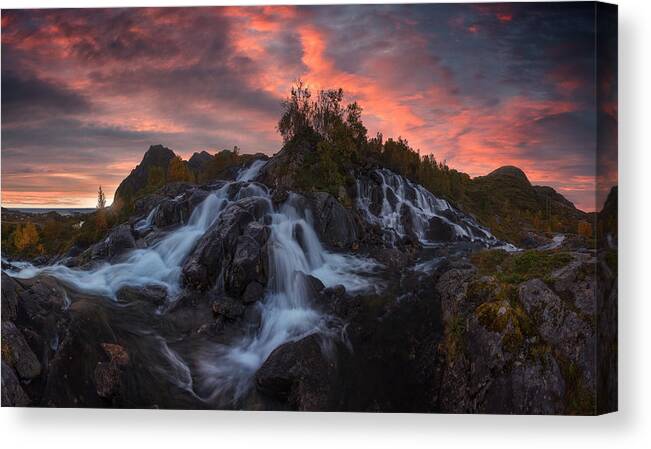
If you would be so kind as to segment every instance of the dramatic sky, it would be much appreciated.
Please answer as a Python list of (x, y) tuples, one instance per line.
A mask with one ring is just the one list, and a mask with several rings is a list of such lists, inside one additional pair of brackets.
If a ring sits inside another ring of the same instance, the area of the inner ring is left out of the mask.
[[(4, 206), (93, 207), (98, 184), (103, 186), (109, 197), (151, 144), (164, 144), (185, 157), (204, 149), (212, 152), (237, 145), (245, 152), (277, 153), (282, 142), (275, 129), (281, 107), (293, 81), (300, 78), (314, 89), (342, 87), (350, 100), (357, 100), (364, 109), (363, 119), (371, 133), (405, 137), (415, 147), (473, 176), (483, 175), (502, 165), (521, 166), (533, 183), (551, 185), (584, 210), (595, 209), (596, 120), (595, 103), (595, 12), (592, 3), (576, 4), (533, 4), (370, 6), (176, 8), (44, 10), (2, 11), (2, 202)], [(616, 117), (616, 100), (605, 111)]]

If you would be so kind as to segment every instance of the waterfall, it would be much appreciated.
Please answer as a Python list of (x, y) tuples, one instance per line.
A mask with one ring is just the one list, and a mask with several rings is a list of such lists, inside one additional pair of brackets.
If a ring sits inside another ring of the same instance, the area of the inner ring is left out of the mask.
[(271, 213), (271, 231), (269, 239), (269, 279), (265, 297), (258, 305), (262, 321), (258, 329), (243, 336), (232, 345), (216, 345), (205, 350), (199, 361), (199, 368), (204, 390), (210, 392), (211, 399), (238, 400), (250, 387), (253, 376), (272, 351), (284, 343), (298, 340), (315, 332), (327, 338), (335, 338), (342, 332), (336, 320), (318, 311), (312, 303), (311, 293), (305, 274), (315, 276), (326, 286), (343, 285), (349, 293), (354, 293), (373, 289), (378, 283), (371, 274), (379, 265), (369, 260), (353, 256), (330, 253), (324, 250), (311, 222), (310, 215), (298, 207), (298, 197), (291, 193), (288, 199), (278, 210)]
[(251, 181), (255, 179), (259, 173), (262, 168), (266, 165), (267, 161), (260, 159), (256, 159), (248, 168), (241, 170), (236, 179), (238, 181)]
[[(200, 389), (203, 397), (215, 401), (229, 401), (240, 398), (251, 386), (254, 374), (273, 350), (284, 343), (297, 340), (313, 333), (318, 333), (326, 339), (339, 338), (342, 334), (342, 325), (338, 320), (323, 313), (315, 307), (307, 275), (315, 276), (326, 286), (343, 285), (349, 293), (354, 293), (381, 288), (381, 283), (372, 275), (380, 265), (370, 260), (352, 255), (330, 253), (323, 248), (313, 225), (310, 211), (306, 210), (300, 196), (292, 192), (282, 205), (272, 208), (270, 192), (265, 186), (249, 181), (256, 177), (265, 161), (255, 161), (252, 166), (242, 171), (235, 181), (220, 184), (193, 212), (187, 224), (171, 232), (148, 248), (133, 250), (117, 263), (108, 263), (86, 270), (58, 265), (37, 268), (31, 265), (21, 265), (19, 269), (10, 273), (13, 277), (30, 278), (42, 273), (54, 276), (82, 291), (97, 294), (115, 299), (117, 291), (124, 286), (162, 285), (173, 295), (180, 292), (180, 282), (182, 265), (197, 243), (230, 203), (249, 197), (261, 197), (269, 201), (269, 211), (258, 220), (269, 225), (270, 233), (268, 243), (268, 283), (262, 300), (253, 306), (260, 314), (260, 326), (248, 330), (228, 344), (207, 343), (196, 354)], [(161, 350), (174, 372), (182, 374), (181, 382), (184, 389), (193, 389), (192, 379), (180, 354), (171, 352), (161, 339)], [(152, 210), (142, 224), (151, 220)]]
[(448, 228), (455, 240), (478, 241), (488, 246), (500, 243), (492, 234), (473, 219), (458, 211), (445, 200), (437, 197), (424, 188), (387, 169), (378, 169), (373, 172), (381, 182), (357, 179), (357, 208), (368, 222), (379, 225), (385, 233), (386, 239), (392, 244), (411, 233), (424, 245), (436, 243), (430, 232), (433, 220)]
[(40, 273), (54, 276), (84, 292), (102, 295), (114, 299), (118, 290), (125, 286), (159, 285), (165, 287), (172, 296), (179, 292), (182, 263), (200, 238), (217, 218), (228, 202), (228, 183), (218, 190), (210, 194), (193, 212), (187, 224), (169, 234), (148, 248), (132, 250), (123, 261), (111, 264), (106, 262), (95, 268), (87, 270), (67, 267), (59, 264), (40, 268), (29, 266), (10, 274), (17, 278), (31, 278)]

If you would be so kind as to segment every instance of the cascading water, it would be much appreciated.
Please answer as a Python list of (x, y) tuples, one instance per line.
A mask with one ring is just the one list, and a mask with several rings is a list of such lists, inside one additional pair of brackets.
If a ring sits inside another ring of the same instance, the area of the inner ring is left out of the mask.
[[(39, 268), (29, 265), (23, 265), (19, 271), (10, 272), (12, 276), (18, 278), (31, 278), (40, 273), (49, 274), (73, 285), (81, 291), (97, 294), (115, 299), (117, 291), (124, 286), (160, 285), (166, 288), (171, 296), (179, 293), (182, 264), (200, 238), (216, 220), (222, 211), (229, 203), (246, 197), (268, 195), (265, 188), (260, 185), (247, 182), (256, 177), (266, 161), (256, 160), (247, 168), (240, 171), (236, 181), (223, 184), (206, 198), (193, 212), (187, 224), (169, 234), (148, 248), (134, 250), (122, 261), (113, 264), (105, 263), (98, 267), (90, 270), (75, 269), (62, 265), (55, 265)], [(145, 218), (136, 223), (133, 229), (140, 231), (150, 228), (155, 214), (158, 207), (154, 207)], [(229, 191), (236, 184), (239, 188), (234, 199), (229, 201)]]
[(266, 165), (267, 161), (262, 159), (258, 159), (253, 161), (249, 167), (243, 170), (239, 173), (237, 177), (237, 181), (248, 182), (254, 180), (257, 176), (262, 168)]
[(132, 250), (124, 260), (114, 264), (104, 263), (97, 268), (86, 270), (72, 268), (62, 265), (55, 265), (39, 268), (31, 266), (10, 274), (17, 278), (31, 278), (41, 273), (49, 274), (70, 284), (81, 291), (97, 294), (115, 299), (117, 291), (124, 286), (160, 285), (166, 287), (170, 295), (178, 294), (182, 263), (198, 240), (215, 220), (228, 202), (228, 184), (209, 195), (193, 212), (187, 224), (166, 236), (148, 248)]
[[(450, 230), (455, 240), (478, 241), (488, 246), (500, 243), (493, 235), (474, 220), (452, 207), (448, 202), (435, 196), (426, 189), (387, 169), (379, 169), (373, 171), (380, 183), (370, 180), (357, 180), (357, 208), (369, 223), (378, 224), (383, 230), (387, 239), (390, 243), (394, 243), (411, 232), (423, 245), (428, 245), (436, 242), (436, 238), (431, 234), (432, 221), (435, 220)], [(409, 218), (410, 227), (405, 224), (405, 218)]]
[[(250, 197), (261, 197), (268, 202), (268, 212), (258, 220), (270, 225), (268, 249), (269, 280), (263, 300), (255, 305), (260, 313), (260, 326), (246, 332), (229, 344), (216, 345), (209, 343), (197, 352), (201, 395), (208, 400), (224, 402), (239, 398), (250, 388), (252, 377), (273, 350), (284, 343), (297, 340), (313, 333), (319, 333), (326, 340), (342, 335), (342, 326), (335, 319), (315, 309), (306, 275), (317, 277), (325, 286), (343, 285), (351, 293), (379, 288), (380, 284), (372, 275), (378, 265), (370, 260), (348, 255), (330, 253), (323, 248), (311, 222), (311, 214), (302, 207), (297, 195), (291, 194), (286, 202), (275, 210), (272, 205), (271, 197), (266, 187), (249, 181), (256, 178), (265, 161), (256, 161), (249, 167), (241, 171), (236, 181), (220, 184), (193, 212), (187, 224), (171, 232), (148, 248), (132, 250), (121, 262), (103, 264), (96, 268), (85, 270), (56, 265), (39, 268), (29, 265), (22, 265), (10, 275), (19, 278), (30, 278), (42, 273), (52, 275), (73, 286), (77, 290), (114, 298), (122, 286), (162, 285), (173, 295), (179, 292), (182, 265), (200, 239), (209, 229), (229, 204)], [(183, 374), (182, 389), (193, 389), (191, 378), (180, 355), (170, 350), (161, 338), (162, 353), (175, 370)], [(154, 211), (136, 226), (143, 228), (151, 227)]]
[(351, 293), (372, 289), (378, 282), (369, 275), (378, 266), (373, 262), (357, 257), (335, 254), (325, 251), (310, 221), (309, 214), (302, 214), (297, 206), (297, 198), (293, 193), (279, 210), (271, 212), (271, 233), (269, 239), (269, 281), (264, 300), (258, 305), (261, 318), (260, 327), (229, 346), (217, 345), (205, 350), (198, 363), (205, 391), (209, 391), (212, 399), (237, 400), (249, 389), (253, 376), (272, 351), (284, 343), (297, 340), (314, 333), (318, 333), (327, 339), (339, 336), (342, 328), (333, 318), (319, 312), (312, 304), (312, 294), (305, 275), (309, 274), (319, 279), (326, 286), (342, 285)]
[(148, 229), (152, 227), (153, 221), (153, 219), (158, 209), (158, 205), (154, 207), (146, 217), (146, 218), (142, 219), (135, 223), (134, 228), (134, 230), (139, 231), (143, 231)]

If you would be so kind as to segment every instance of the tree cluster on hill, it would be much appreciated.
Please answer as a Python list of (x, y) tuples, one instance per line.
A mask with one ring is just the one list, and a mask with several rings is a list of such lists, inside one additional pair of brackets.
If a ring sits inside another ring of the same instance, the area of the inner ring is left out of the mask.
[(314, 95), (300, 80), (291, 90), (290, 95), (283, 103), (283, 113), (278, 124), (278, 130), (283, 137), (285, 148), (310, 148), (305, 152), (303, 162), (295, 174), (299, 185), (302, 189), (328, 191), (346, 203), (344, 192), (346, 188), (353, 184), (356, 170), (378, 166), (386, 167), (424, 186), (437, 194), (452, 199), (463, 194), (464, 184), (470, 180), (469, 176), (451, 169), (430, 155), (423, 157), (402, 138), (385, 140), (381, 132), (369, 139), (367, 129), (361, 120), (362, 109), (356, 102), (345, 104), (343, 89), (323, 90)]
[[(381, 166), (385, 167), (423, 186), (436, 195), (448, 200), (490, 228), (498, 238), (518, 243), (527, 231), (580, 233), (586, 237), (593, 233), (585, 226), (592, 226), (587, 216), (551, 188), (532, 186), (521, 170), (509, 167), (488, 176), (475, 178), (451, 168), (430, 154), (422, 156), (402, 137), (385, 139), (381, 133), (369, 139), (368, 132), (361, 119), (362, 109), (356, 102), (345, 104), (343, 89), (319, 91), (315, 96), (300, 80), (291, 90), (289, 97), (283, 103), (283, 112), (277, 127), (284, 140), (283, 151), (300, 153), (299, 162), (289, 163), (298, 187), (304, 190), (328, 191), (345, 204), (350, 204), (350, 196), (346, 192), (353, 188), (357, 171)], [(285, 175), (289, 168), (280, 171)]]

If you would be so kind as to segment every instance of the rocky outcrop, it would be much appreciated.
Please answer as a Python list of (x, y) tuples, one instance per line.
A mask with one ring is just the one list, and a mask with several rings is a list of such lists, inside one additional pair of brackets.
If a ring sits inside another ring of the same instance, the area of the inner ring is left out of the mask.
[(518, 284), (509, 283), (492, 276), (479, 276), (475, 268), (453, 269), (442, 275), (437, 284), (436, 291), (441, 296), (445, 333), (439, 352), (441, 358), (438, 403), (441, 411), (460, 413), (578, 414), (593, 414), (595, 405), (595, 338), (592, 325), (595, 297), (594, 286), (585, 274), (593, 265), (593, 260), (579, 253), (566, 266), (553, 272), (547, 282), (534, 278)]
[(200, 189), (192, 189), (173, 197), (167, 197), (159, 203), (153, 218), (153, 224), (160, 228), (187, 223), (195, 208), (209, 195), (208, 191)]
[[(238, 297), (243, 296), (247, 289), (246, 301), (251, 302), (256, 297), (260, 297), (258, 286), (266, 285), (267, 280), (265, 266), (267, 254), (265, 245), (269, 236), (269, 229), (264, 225), (258, 222), (251, 222), (247, 226), (242, 235), (238, 237), (232, 260), (225, 272), (224, 278), (226, 291)], [(251, 283), (255, 283), (249, 288), (248, 288)]]
[(226, 275), (229, 287), (241, 292), (246, 286), (246, 279), (250, 277), (245, 268), (260, 266), (255, 261), (260, 259), (260, 245), (251, 234), (254, 228), (249, 228), (250, 235), (243, 235), (249, 224), (261, 216), (269, 205), (262, 198), (250, 197), (230, 204), (222, 213), (217, 221), (211, 228), (199, 241), (195, 249), (183, 266), (183, 277), (185, 285), (197, 289), (204, 290), (213, 286), (224, 269), (230, 266), (233, 260), (237, 255), (237, 263), (232, 272)]
[(312, 210), (314, 211), (315, 227), (322, 241), (332, 248), (340, 249), (350, 249), (357, 244), (358, 239), (356, 225), (351, 211), (342, 206), (333, 196), (325, 192), (317, 192), (311, 195), (312, 203)]
[(156, 169), (161, 171), (163, 181), (170, 162), (175, 156), (173, 151), (161, 145), (152, 145), (145, 154), (141, 162), (120, 184), (116, 190), (113, 203), (119, 207), (124, 204), (129, 204), (132, 199), (143, 191), (147, 187), (150, 174)]

